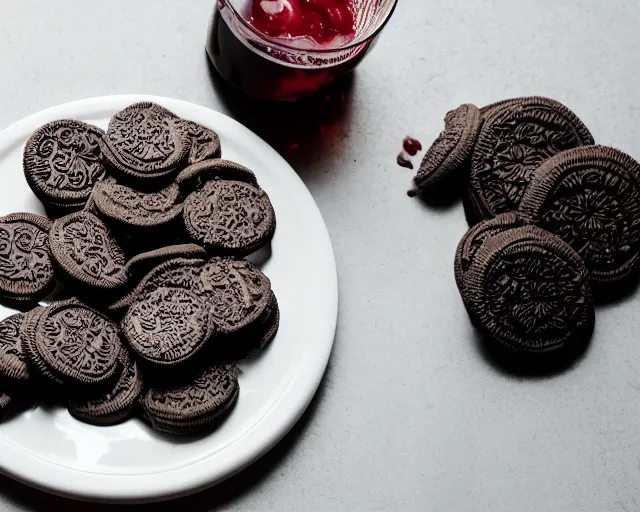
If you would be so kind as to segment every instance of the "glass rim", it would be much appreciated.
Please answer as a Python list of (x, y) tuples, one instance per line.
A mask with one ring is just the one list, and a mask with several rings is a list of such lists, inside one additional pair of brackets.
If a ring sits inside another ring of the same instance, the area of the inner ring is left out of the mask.
[(219, 9), (221, 4), (227, 7), (236, 19), (240, 21), (242, 25), (252, 33), (263, 41), (267, 41), (274, 46), (285, 51), (300, 51), (311, 54), (322, 54), (342, 52), (359, 46), (376, 37), (385, 26), (391, 17), (397, 5), (398, 0), (391, 0), (387, 11), (384, 17), (371, 32), (355, 39), (347, 44), (335, 47), (317, 48), (301, 48), (301, 47), (284, 43), (282, 39), (269, 36), (259, 31), (242, 16), (239, 13), (232, 4), (230, 0), (222, 0), (217, 3), (216, 8)]

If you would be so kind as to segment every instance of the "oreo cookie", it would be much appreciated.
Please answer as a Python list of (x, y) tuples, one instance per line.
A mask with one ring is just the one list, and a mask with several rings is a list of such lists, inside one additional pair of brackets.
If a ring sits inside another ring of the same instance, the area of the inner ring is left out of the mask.
[(593, 138), (589, 131), (576, 115), (563, 105), (556, 101), (539, 97), (514, 100), (495, 110), (484, 119), (473, 153), (471, 161), (470, 189), (484, 218), (490, 218), (498, 214), (517, 209), (526, 188), (536, 168), (545, 160), (565, 150), (580, 146), (593, 144)]
[(445, 114), (445, 128), (425, 154), (420, 165), (419, 169), (414, 178), (414, 182), (417, 188), (424, 191), (455, 178), (461, 172), (464, 165), (471, 155), (481, 126), (481, 118), (480, 111), (475, 105), (465, 104)]
[(186, 362), (200, 351), (215, 333), (215, 327), (211, 320), (208, 303), (195, 293), (186, 289), (163, 286), (145, 295), (130, 306), (121, 324), (124, 335), (135, 352), (146, 361), (158, 365), (175, 365)]
[(208, 258), (207, 253), (204, 248), (196, 244), (189, 243), (185, 244), (168, 245), (162, 248), (138, 254), (129, 260), (125, 266), (125, 270), (129, 277), (129, 282), (138, 282), (151, 271), (159, 265), (166, 261), (178, 258), (188, 259), (191, 258)]
[(179, 189), (175, 183), (155, 192), (142, 192), (118, 183), (115, 179), (109, 178), (96, 186), (92, 197), (96, 208), (100, 215), (121, 229), (130, 233), (146, 229), (165, 228), (178, 218), (182, 211)]
[(454, 261), (454, 273), (457, 286), (462, 293), (465, 288), (465, 277), (475, 258), (478, 252), (488, 237), (492, 236), (523, 225), (523, 223), (518, 217), (514, 211), (509, 213), (501, 214), (492, 219), (478, 223), (475, 226), (468, 230), (461, 240), (456, 251)]
[(14, 314), (0, 321), (0, 382), (23, 385), (30, 380), (30, 373), (28, 363), (28, 359), (22, 348), (22, 341), (20, 331), (24, 316), (23, 314)]
[(74, 213), (54, 221), (49, 237), (52, 255), (56, 263), (70, 281), (81, 291), (98, 290), (105, 292), (117, 290), (126, 284), (127, 276), (124, 269), (125, 263), (125, 256), (124, 252), (105, 223), (92, 214), (84, 211)]
[(191, 142), (186, 132), (175, 122), (176, 116), (159, 105), (147, 102), (135, 104), (119, 112), (112, 117), (102, 143), (102, 152), (106, 163), (113, 172), (118, 174), (123, 181), (130, 180), (148, 184), (163, 181), (178, 171), (180, 165), (186, 162), (191, 146)]
[(265, 245), (274, 235), (276, 224), (275, 213), (267, 194), (258, 188), (243, 182), (227, 180), (210, 180), (200, 189), (190, 194), (184, 202), (183, 219), (188, 234), (193, 241), (202, 245), (213, 254), (239, 257), (247, 255)]
[(50, 292), (54, 284), (54, 270), (48, 240), (51, 223), (46, 217), (28, 213), (17, 213), (0, 218), (0, 292), (6, 299), (18, 301), (33, 300), (44, 297)]
[(221, 157), (221, 147), (219, 137), (213, 130), (194, 122), (180, 119), (178, 122), (182, 130), (186, 132), (191, 144), (187, 161), (188, 165), (211, 159), (217, 159)]
[[(169, 260), (159, 264), (146, 274), (135, 287), (125, 295), (107, 307), (107, 311), (114, 314), (125, 310), (130, 307), (133, 302), (138, 300), (142, 300), (143, 296), (163, 286), (178, 288), (195, 291), (199, 293), (200, 287), (199, 282), (200, 270), (206, 260), (194, 257), (192, 258), (177, 258)], [(134, 281), (138, 277), (132, 276)]]
[(237, 368), (232, 365), (210, 366), (187, 383), (180, 386), (165, 388), (154, 387), (146, 391), (140, 399), (140, 404), (144, 413), (144, 417), (156, 431), (174, 435), (194, 435), (208, 430), (218, 425), (221, 420), (228, 415), (237, 401), (239, 393), (239, 385), (237, 377)]
[(463, 290), (464, 300), (472, 317), (488, 337), (503, 346), (517, 352), (544, 353), (562, 351), (577, 353), (587, 342), (593, 330), (595, 316), (589, 282), (589, 273), (580, 256), (567, 244), (559, 238), (535, 226), (524, 226), (496, 234), (487, 238), (476, 254), (465, 277)]
[(38, 198), (49, 208), (69, 211), (80, 210), (88, 199), (94, 184), (105, 177), (105, 168), (102, 163), (100, 146), (104, 131), (97, 127), (83, 122), (71, 120), (59, 120), (47, 124), (38, 129), (28, 141), (24, 149), (23, 162), (24, 173), (28, 184)]
[(219, 360), (236, 362), (246, 358), (254, 356), (264, 349), (275, 337), (279, 329), (280, 317), (280, 313), (278, 303), (275, 294), (271, 293), (271, 297), (268, 305), (263, 314), (248, 328), (243, 329), (236, 333), (225, 337), (221, 337), (216, 345), (214, 352), (214, 356)]
[(546, 161), (536, 170), (524, 194), (518, 213), (524, 222), (535, 224), (559, 236), (575, 249), (584, 261), (594, 282), (604, 283), (617, 281), (630, 274), (640, 259), (640, 164), (628, 155), (613, 148), (601, 146), (586, 146), (565, 151)]
[(108, 385), (118, 369), (117, 361), (123, 349), (118, 326), (101, 313), (76, 300), (70, 300), (53, 303), (38, 314), (34, 343), (27, 339), (28, 353), (37, 369), (44, 375), (51, 378), (55, 383), (62, 383), (76, 390), (82, 387)]
[(73, 399), (68, 402), (67, 409), (72, 416), (85, 423), (100, 426), (114, 425), (125, 421), (131, 414), (135, 403), (142, 391), (143, 385), (142, 376), (135, 361), (128, 355), (128, 351), (123, 349), (119, 360), (120, 374), (113, 388), (95, 397), (80, 399)]
[(183, 195), (187, 195), (196, 190), (200, 189), (208, 182), (214, 179), (240, 181), (258, 187), (258, 183), (255, 174), (245, 166), (229, 160), (217, 159), (203, 161), (189, 166), (179, 173), (175, 180)]
[(218, 333), (215, 340), (211, 345), (211, 351), (217, 359), (236, 361), (255, 354), (270, 342), (276, 334), (279, 323), (279, 310), (276, 298), (272, 291), (269, 278), (256, 267), (248, 261), (225, 258), (213, 258), (202, 266), (198, 280), (200, 293), (204, 294), (211, 302), (210, 314)]

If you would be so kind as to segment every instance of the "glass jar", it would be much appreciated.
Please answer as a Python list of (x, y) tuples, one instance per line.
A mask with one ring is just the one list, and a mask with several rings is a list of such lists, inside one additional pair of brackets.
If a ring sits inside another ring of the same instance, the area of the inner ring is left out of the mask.
[(250, 22), (251, 0), (218, 0), (208, 34), (207, 51), (216, 69), (222, 77), (244, 93), (252, 97), (271, 100), (295, 100), (312, 94), (355, 68), (372, 48), (382, 29), (393, 13), (397, 0), (354, 0), (353, 11), (355, 21), (353, 34), (350, 38), (337, 37), (325, 44), (320, 44), (307, 37), (282, 38), (269, 36), (259, 31)]

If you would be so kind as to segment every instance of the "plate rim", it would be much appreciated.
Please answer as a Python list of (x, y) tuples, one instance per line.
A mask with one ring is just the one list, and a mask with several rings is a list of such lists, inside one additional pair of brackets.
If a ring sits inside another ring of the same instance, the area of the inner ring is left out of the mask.
[[(72, 499), (108, 503), (147, 503), (173, 499), (196, 493), (219, 483), (236, 474), (259, 459), (279, 442), (299, 420), (313, 398), (325, 373), (334, 344), (338, 315), (338, 277), (334, 251), (326, 223), (312, 195), (300, 177), (286, 160), (273, 148), (254, 132), (231, 117), (207, 107), (183, 100), (161, 96), (138, 94), (125, 94), (90, 97), (53, 106), (29, 115), (0, 130), (0, 146), (10, 147), (21, 142), (21, 132), (44, 123), (50, 118), (82, 117), (82, 111), (119, 110), (133, 103), (147, 101), (199, 111), (204, 115), (224, 119), (232, 129), (244, 131), (253, 145), (280, 161), (283, 171), (291, 175), (291, 184), (309, 206), (314, 229), (318, 234), (319, 245), (325, 247), (321, 259), (325, 266), (323, 274), (331, 275), (331, 281), (327, 283), (328, 315), (330, 319), (323, 334), (330, 341), (314, 352), (312, 358), (305, 354), (292, 378), (276, 401), (250, 429), (242, 435), (243, 440), (237, 444), (235, 456), (214, 468), (203, 471), (217, 452), (192, 464), (158, 473), (137, 475), (98, 474), (66, 467), (30, 455), (0, 438), (3, 455), (0, 461), (0, 473), (22, 483), (49, 493)], [(158, 489), (159, 484), (149, 486), (149, 481), (157, 480), (159, 475), (171, 475), (172, 484)], [(300, 379), (304, 375), (305, 386), (294, 386)], [(263, 433), (259, 437), (255, 432), (261, 424)], [(126, 482), (125, 489), (120, 485)]]

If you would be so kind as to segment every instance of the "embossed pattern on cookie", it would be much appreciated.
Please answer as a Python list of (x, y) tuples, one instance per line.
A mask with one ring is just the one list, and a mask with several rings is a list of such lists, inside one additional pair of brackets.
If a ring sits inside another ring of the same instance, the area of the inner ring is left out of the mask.
[(487, 238), (496, 234), (521, 226), (523, 223), (514, 212), (503, 213), (492, 219), (478, 223), (473, 227), (467, 231), (459, 243), (455, 254), (454, 263), (454, 274), (458, 288), (462, 291), (465, 286), (465, 276), (474, 260), (477, 253), (484, 243)]
[(9, 297), (17, 300), (38, 298), (47, 294), (53, 284), (54, 272), (48, 239), (51, 223), (46, 217), (28, 213), (17, 213), (0, 218), (0, 292)]
[(124, 270), (125, 260), (124, 252), (112, 235), (108, 227), (98, 218), (92, 214), (83, 211), (66, 216), (54, 221), (49, 237), (50, 245), (53, 257), (58, 265), (72, 278), (82, 284), (104, 290), (111, 290), (126, 284), (126, 274)]
[(481, 118), (479, 109), (473, 104), (465, 104), (445, 114), (445, 128), (427, 151), (414, 178), (414, 183), (419, 189), (424, 190), (456, 174), (461, 168), (463, 164), (470, 156), (476, 141), (481, 125)]
[(487, 238), (472, 262), (465, 280), (464, 300), (472, 315), (490, 338), (515, 351), (544, 353), (564, 349), (572, 349), (587, 342), (592, 332), (595, 318), (589, 281), (589, 273), (579, 255), (567, 244), (559, 238), (535, 226), (523, 226), (494, 235)]
[(616, 149), (602, 146), (586, 146), (566, 151), (546, 161), (535, 172), (521, 202), (518, 214), (525, 222), (533, 223), (557, 235), (570, 244), (584, 260), (593, 281), (605, 283), (621, 279), (629, 274), (640, 259), (640, 164), (628, 155)]
[(92, 198), (95, 202), (95, 207), (103, 217), (127, 227), (150, 228), (163, 226), (178, 218), (182, 211), (178, 186), (174, 183), (158, 191), (152, 192), (142, 192), (119, 183), (112, 177), (96, 185)]
[(14, 381), (24, 382), (30, 379), (30, 375), (27, 356), (23, 351), (20, 330), (24, 318), (24, 314), (14, 314), (0, 321), (0, 377)]
[(228, 258), (213, 258), (202, 266), (199, 278), (200, 289), (213, 299), (213, 306), (210, 312), (213, 316), (217, 329), (224, 334), (233, 334), (251, 325), (262, 317), (271, 300), (271, 284), (269, 278), (254, 265), (244, 260), (236, 260)]
[(192, 435), (203, 431), (213, 426), (220, 419), (229, 412), (236, 403), (239, 391), (239, 385), (237, 377), (237, 369), (234, 365), (211, 366), (198, 375), (190, 382), (182, 386), (171, 388), (151, 388), (142, 395), (140, 402), (146, 418), (157, 431), (177, 435)]
[(77, 385), (85, 385), (103, 383), (112, 377), (117, 369), (117, 361), (120, 356), (122, 348), (120, 332), (117, 325), (99, 312), (78, 301), (70, 300), (52, 304), (44, 310), (38, 319), (35, 335), (35, 350), (44, 363), (48, 366), (48, 370), (66, 384)]
[(593, 144), (593, 139), (589, 131), (576, 115), (563, 105), (556, 101), (539, 97), (517, 99), (496, 110), (484, 120), (471, 160), (470, 187), (486, 218), (517, 209), (526, 188), (536, 168), (545, 160), (565, 150), (580, 146)]
[(122, 350), (119, 362), (121, 370), (120, 375), (112, 389), (93, 398), (70, 400), (67, 407), (71, 415), (83, 422), (96, 425), (103, 426), (116, 424), (126, 420), (131, 413), (133, 405), (142, 391), (143, 384), (142, 377), (137, 364), (128, 354), (128, 350)]
[(239, 181), (258, 187), (258, 183), (255, 174), (251, 170), (244, 166), (233, 161), (221, 159), (207, 160), (188, 166), (177, 175), (175, 182), (179, 186), (182, 193), (187, 195), (196, 190), (201, 188), (207, 182), (215, 179)]
[(201, 189), (194, 192), (185, 200), (183, 211), (184, 224), (191, 239), (195, 242), (204, 245), (207, 250), (220, 255), (242, 256), (255, 251), (270, 240), (275, 230), (275, 213), (268, 197), (265, 192), (258, 188), (243, 182), (227, 180), (213, 180), (207, 182)]
[(44, 202), (62, 207), (67, 206), (80, 209), (89, 197), (93, 185), (105, 177), (105, 169), (101, 161), (100, 143), (104, 134), (100, 128), (79, 121), (69, 120), (60, 120), (44, 125), (33, 134), (26, 144), (23, 159), (23, 167), (27, 182), (36, 195)]
[(123, 333), (132, 348), (144, 359), (157, 364), (172, 365), (183, 362), (195, 355), (213, 335), (216, 330), (209, 316), (209, 304), (190, 291), (178, 288), (161, 287), (146, 295), (140, 300), (133, 303), (127, 312), (122, 322)]
[(221, 155), (221, 147), (218, 135), (212, 130), (204, 126), (194, 122), (180, 119), (178, 123), (181, 129), (187, 133), (190, 144), (190, 149), (187, 162), (189, 165), (211, 159), (218, 159)]
[(180, 164), (186, 161), (191, 146), (186, 132), (179, 129), (175, 123), (175, 116), (164, 108), (152, 103), (143, 102), (131, 106), (119, 112), (112, 117), (106, 134), (103, 139), (102, 150), (105, 160), (113, 170), (119, 172), (124, 178), (151, 179), (164, 177), (175, 171)]

